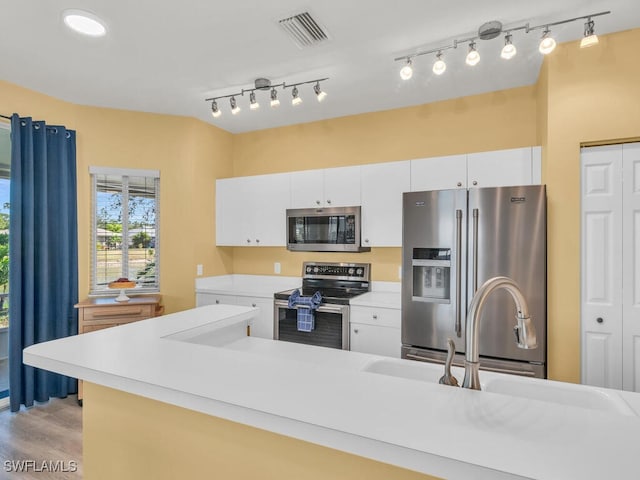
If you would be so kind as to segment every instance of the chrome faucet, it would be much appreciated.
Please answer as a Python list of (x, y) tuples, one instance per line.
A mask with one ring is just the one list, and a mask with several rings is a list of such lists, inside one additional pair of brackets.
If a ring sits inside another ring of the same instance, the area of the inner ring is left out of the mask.
[(516, 316), (517, 324), (514, 328), (516, 340), (518, 347), (525, 349), (537, 348), (536, 332), (528, 312), (528, 307), (524, 296), (515, 281), (510, 278), (502, 276), (489, 279), (478, 289), (472, 300), (467, 318), (465, 334), (466, 349), (465, 356), (465, 376), (461, 387), (480, 390), (479, 369), (479, 349), (478, 345), (479, 321), (487, 298), (495, 291), (501, 289), (507, 290), (511, 295), (517, 307), (517, 312)]

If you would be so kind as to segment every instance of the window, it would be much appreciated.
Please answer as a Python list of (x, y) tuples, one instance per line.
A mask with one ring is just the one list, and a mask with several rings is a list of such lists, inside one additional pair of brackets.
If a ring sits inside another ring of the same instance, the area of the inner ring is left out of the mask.
[(91, 294), (114, 294), (108, 287), (109, 283), (120, 278), (127, 278), (137, 283), (136, 292), (159, 292), (159, 261), (160, 257), (159, 232), (159, 171), (113, 169), (90, 167), (92, 186), (92, 228)]

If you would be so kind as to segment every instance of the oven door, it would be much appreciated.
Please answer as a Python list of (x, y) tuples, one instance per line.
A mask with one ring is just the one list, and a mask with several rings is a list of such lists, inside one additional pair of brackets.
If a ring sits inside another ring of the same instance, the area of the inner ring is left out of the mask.
[(274, 339), (285, 341), (348, 350), (349, 346), (349, 305), (323, 304), (315, 310), (315, 329), (310, 332), (302, 332), (297, 330), (297, 308), (288, 308), (288, 302), (283, 300), (274, 300)]

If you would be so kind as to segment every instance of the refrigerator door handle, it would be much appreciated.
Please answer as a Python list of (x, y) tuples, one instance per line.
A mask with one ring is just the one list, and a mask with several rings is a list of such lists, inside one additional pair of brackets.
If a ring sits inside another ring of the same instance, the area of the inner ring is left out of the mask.
[(475, 208), (473, 210), (473, 272), (472, 276), (473, 284), (473, 296), (476, 293), (478, 285), (478, 225), (479, 209)]
[(456, 212), (456, 315), (455, 328), (457, 337), (461, 338), (461, 266), (462, 264), (460, 256), (462, 249), (462, 210), (457, 209)]

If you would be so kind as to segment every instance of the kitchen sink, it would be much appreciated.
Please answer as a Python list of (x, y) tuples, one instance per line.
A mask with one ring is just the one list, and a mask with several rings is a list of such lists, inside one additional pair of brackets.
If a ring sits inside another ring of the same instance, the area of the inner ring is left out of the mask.
[[(546, 380), (526, 378), (513, 375), (499, 374), (491, 372), (481, 371), (480, 375), (482, 391), (572, 406), (633, 416), (637, 415), (615, 390), (594, 387)], [(429, 363), (388, 358), (388, 359), (376, 360), (366, 365), (361, 371), (433, 383), (438, 383), (444, 371), (443, 366)], [(461, 384), (464, 377), (464, 369), (454, 366), (451, 371)]]

